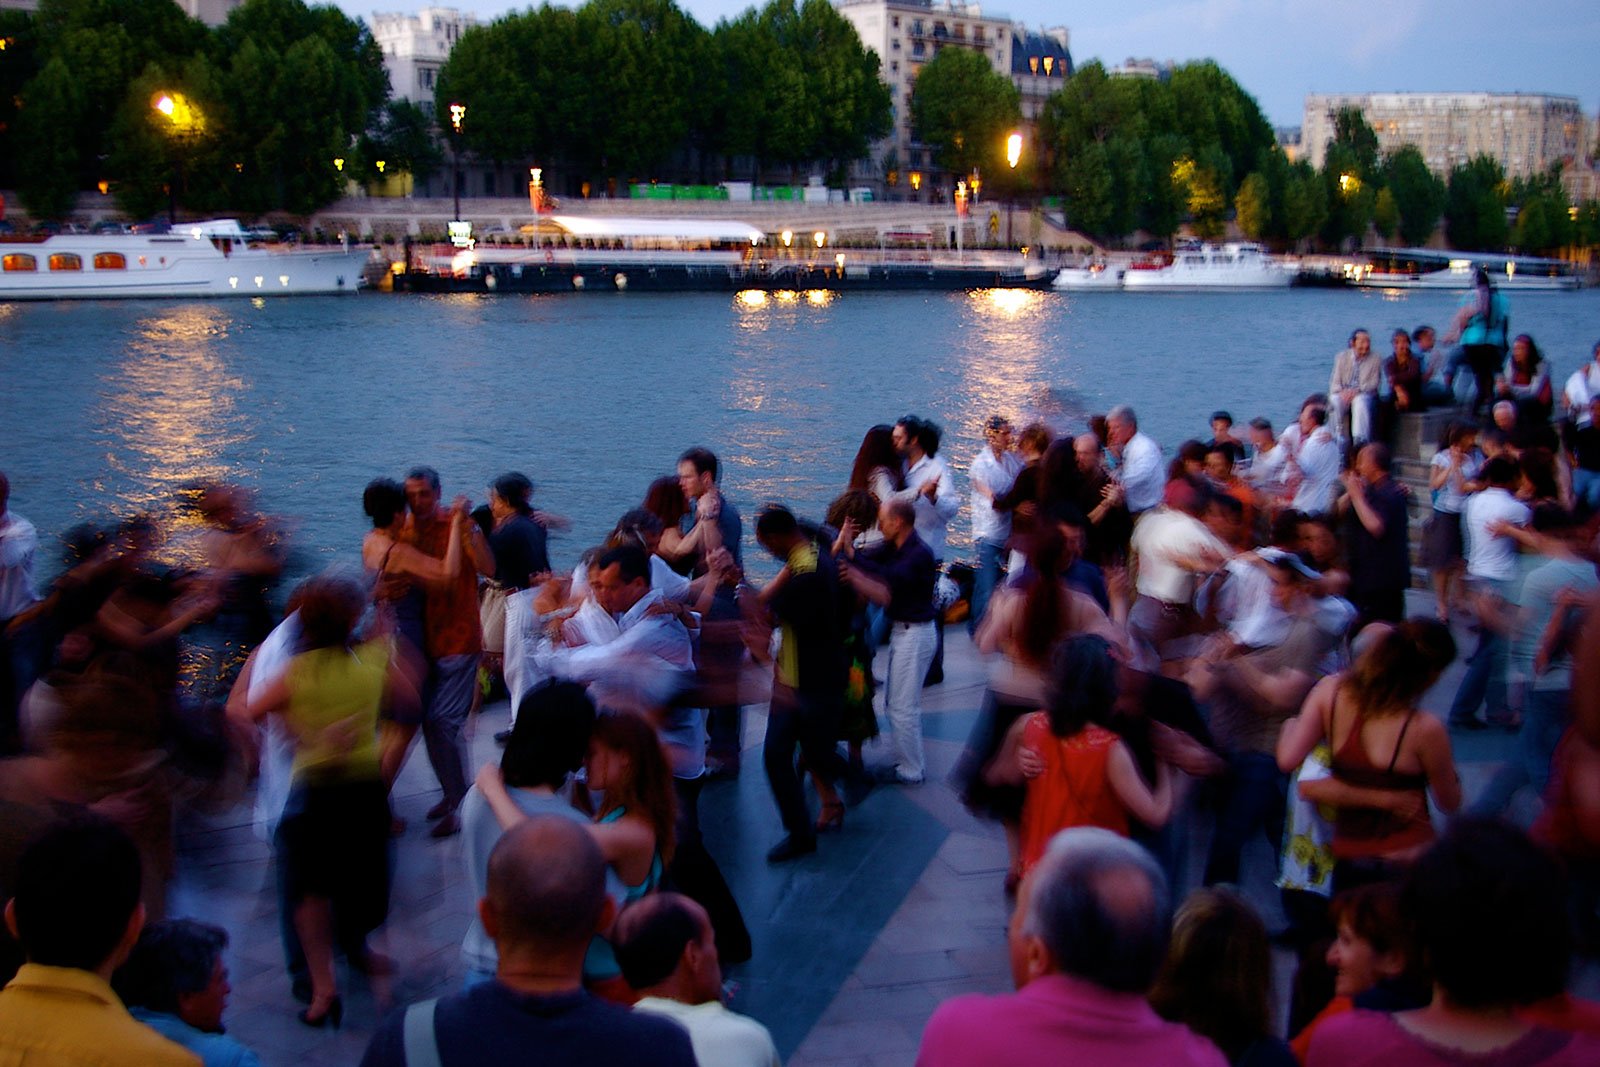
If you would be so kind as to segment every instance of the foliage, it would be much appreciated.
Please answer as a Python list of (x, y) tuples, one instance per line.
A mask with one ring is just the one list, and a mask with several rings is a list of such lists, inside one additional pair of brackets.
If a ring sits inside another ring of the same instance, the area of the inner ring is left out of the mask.
[(18, 10), (0, 10), (0, 44), (4, 44), (0, 56), (0, 188), (11, 188), (16, 184), (20, 151), (16, 138), (17, 121), (23, 87), (39, 73), (40, 61), (37, 23), (31, 13)]
[[(1253, 99), (1216, 64), (1208, 61), (1179, 67), (1168, 81), (1110, 77), (1098, 61), (1080, 66), (1061, 91), (1046, 101), (1039, 123), (1050, 187), (1066, 196), (1071, 225), (1105, 238), (1117, 239), (1140, 228), (1164, 237), (1173, 234), (1184, 217), (1192, 218), (1197, 233), (1220, 235), (1235, 189), (1248, 173), (1260, 170), (1268, 181), (1268, 202), (1274, 206), (1281, 200), (1266, 172), (1281, 177), (1283, 162), (1275, 147), (1272, 131)], [(1281, 232), (1281, 223), (1271, 218), (1267, 228)], [(1262, 164), (1265, 157), (1276, 154), (1278, 165)]]
[(1295, 163), (1286, 178), (1284, 189), (1284, 235), (1287, 240), (1297, 245), (1319, 230), (1328, 214), (1327, 196), (1323, 179), (1306, 160)]
[(1506, 204), (1504, 174), (1499, 164), (1488, 156), (1479, 156), (1465, 164), (1453, 168), (1448, 179), (1445, 214), (1448, 238), (1452, 247), (1463, 250), (1498, 250), (1504, 247), (1509, 235), (1505, 214)]
[(1386, 241), (1392, 240), (1399, 228), (1400, 214), (1396, 198), (1392, 189), (1386, 185), (1378, 191), (1375, 201), (1372, 224), (1378, 236)]
[[(379, 181), (386, 175), (409, 173), (416, 182), (425, 181), (441, 167), (444, 155), (431, 131), (431, 120), (419, 106), (406, 100), (390, 100), (377, 115), (372, 126), (362, 134), (346, 172), (365, 182)], [(377, 163), (384, 162), (384, 169), (380, 172)]]
[(1398, 230), (1400, 241), (1406, 246), (1420, 246), (1427, 242), (1434, 232), (1445, 206), (1446, 185), (1429, 169), (1419, 149), (1408, 144), (1389, 155), (1385, 162), (1386, 190), (1391, 193), (1398, 215)]
[(1270, 236), (1273, 220), (1272, 190), (1268, 179), (1260, 171), (1250, 173), (1241, 185), (1235, 199), (1236, 221), (1242, 233), (1253, 240), (1264, 240)]
[(918, 139), (936, 148), (936, 161), (942, 169), (961, 175), (975, 171), (996, 175), (1005, 169), (1004, 140), (1020, 121), (1020, 92), (1010, 80), (994, 71), (985, 55), (960, 47), (945, 47), (918, 73), (911, 100), (912, 123)]

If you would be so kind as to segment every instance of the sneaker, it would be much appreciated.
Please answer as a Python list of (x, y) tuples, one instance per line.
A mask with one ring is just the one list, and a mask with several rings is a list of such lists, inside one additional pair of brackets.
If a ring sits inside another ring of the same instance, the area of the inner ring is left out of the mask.
[(787, 836), (767, 853), (767, 862), (774, 864), (782, 863), (817, 851), (817, 845), (814, 837), (801, 838), (791, 834)]

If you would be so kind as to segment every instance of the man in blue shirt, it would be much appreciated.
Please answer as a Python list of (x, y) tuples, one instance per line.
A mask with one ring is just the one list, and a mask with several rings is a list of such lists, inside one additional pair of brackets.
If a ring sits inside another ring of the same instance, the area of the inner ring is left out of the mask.
[(259, 1067), (257, 1054), (226, 1034), (222, 1020), (231, 990), (224, 953), (229, 937), (222, 928), (192, 920), (178, 919), (155, 922), (145, 927), (127, 962), (113, 975), (113, 985), (134, 1018), (199, 1056), (205, 1067)]

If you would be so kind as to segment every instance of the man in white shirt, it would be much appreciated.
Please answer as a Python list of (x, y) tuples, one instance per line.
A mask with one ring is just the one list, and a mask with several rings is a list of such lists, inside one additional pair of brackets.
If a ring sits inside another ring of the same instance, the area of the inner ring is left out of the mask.
[(969, 633), (974, 632), (1000, 576), (1002, 560), (1011, 531), (1011, 513), (994, 509), (991, 501), (1010, 490), (1023, 465), (1020, 456), (1011, 450), (1012, 426), (1003, 416), (990, 416), (985, 425), (986, 446), (975, 456), (970, 470), (973, 541), (978, 554), (978, 566), (975, 578), (969, 618)]
[(35, 641), (31, 625), (18, 625), (18, 632), (7, 635), (6, 630), (10, 621), (32, 608), (38, 599), (33, 570), (38, 538), (35, 528), (29, 520), (8, 510), (10, 486), (5, 474), (0, 471), (0, 756), (19, 748), (18, 709), (22, 697), (34, 680), (36, 670)]
[(1334, 491), (1339, 478), (1340, 457), (1338, 444), (1327, 424), (1327, 409), (1309, 402), (1302, 410), (1299, 418), (1300, 442), (1294, 457), (1295, 468), (1294, 493), (1291, 503), (1293, 509), (1311, 515), (1324, 514), (1332, 510)]
[(1382, 377), (1382, 361), (1372, 353), (1370, 336), (1365, 329), (1357, 329), (1351, 334), (1349, 346), (1335, 357), (1328, 390), (1334, 416), (1335, 432), (1340, 438), (1346, 437), (1346, 422), (1348, 418), (1348, 437), (1356, 448), (1371, 440)]
[(625, 980), (642, 998), (632, 1006), (636, 1012), (665, 1016), (688, 1031), (699, 1067), (780, 1067), (780, 1060), (769, 1031), (757, 1021), (728, 1010), (722, 1003), (722, 973), (712, 929), (704, 908), (678, 893), (664, 892), (649, 895), (627, 907), (618, 917), (610, 935)]
[(1518, 570), (1518, 542), (1497, 530), (1502, 525), (1526, 527), (1531, 520), (1531, 510), (1512, 494), (1521, 476), (1516, 461), (1507, 456), (1497, 456), (1484, 464), (1482, 477), (1488, 487), (1468, 497), (1462, 513), (1467, 562), (1467, 580), (1479, 622), (1479, 641), (1452, 703), (1449, 718), (1451, 726), (1469, 729), (1480, 728), (1485, 724), (1475, 716), (1480, 705), (1485, 705), (1490, 725), (1510, 725), (1505, 682), (1507, 644), (1505, 630), (1512, 615), (1509, 607)]
[[(901, 419), (892, 429), (893, 442), (904, 463), (904, 490), (894, 495), (895, 499), (909, 500), (913, 504), (915, 515), (914, 531), (930, 551), (941, 574), (944, 562), (948, 525), (959, 511), (959, 500), (953, 477), (946, 463), (937, 455), (942, 438), (942, 429), (935, 423), (914, 414)], [(935, 649), (923, 685), (935, 685), (943, 681), (944, 626), (942, 610), (935, 613)]]
[(1240, 473), (1256, 492), (1259, 505), (1272, 502), (1280, 496), (1286, 480), (1290, 449), (1276, 439), (1271, 422), (1262, 416), (1250, 421), (1248, 435), (1253, 454), (1248, 465)]
[(1566, 415), (1574, 421), (1575, 426), (1581, 428), (1591, 424), (1590, 403), (1595, 398), (1600, 397), (1600, 342), (1593, 349), (1593, 360), (1576, 370), (1568, 379), (1562, 392)]
[(1127, 621), (1130, 633), (1149, 659), (1156, 661), (1181, 658), (1184, 650), (1175, 643), (1197, 631), (1199, 619), (1193, 605), (1198, 576), (1219, 570), (1231, 554), (1226, 545), (1211, 532), (1199, 518), (1205, 505), (1201, 492), (1186, 485), (1178, 493), (1173, 506), (1153, 510), (1135, 526), (1130, 546), (1136, 562), (1136, 597)]
[(1122, 488), (1124, 502), (1134, 519), (1161, 504), (1165, 484), (1161, 447), (1148, 436), (1139, 431), (1135, 412), (1128, 405), (1118, 405), (1107, 414), (1109, 448), (1119, 461), (1114, 477)]

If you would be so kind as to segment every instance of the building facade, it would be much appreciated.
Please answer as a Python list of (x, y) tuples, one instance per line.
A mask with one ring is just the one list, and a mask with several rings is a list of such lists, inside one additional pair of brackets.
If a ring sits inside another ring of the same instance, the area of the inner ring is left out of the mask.
[(1067, 29), (1053, 27), (1037, 34), (1001, 15), (985, 14), (979, 4), (952, 0), (836, 0), (837, 10), (855, 28), (864, 45), (880, 57), (882, 78), (890, 90), (893, 119), (892, 133), (874, 145), (869, 159), (853, 164), (852, 184), (866, 185), (888, 198), (919, 200), (948, 197), (952, 178), (935, 170), (933, 149), (918, 140), (912, 127), (911, 100), (917, 74), (943, 47), (964, 47), (985, 56), (994, 71), (1010, 79), (1020, 89), (1025, 138), (1029, 136), (1045, 100), (1060, 88), (1072, 70)]
[(244, 0), (177, 0), (177, 5), (189, 16), (209, 26), (215, 27), (224, 23), (232, 12), (243, 4)]
[(429, 7), (414, 13), (374, 13), (368, 21), (373, 35), (380, 47), (389, 76), (392, 96), (415, 103), (431, 116), (434, 110), (434, 101), (438, 75), (456, 42), (465, 31), (479, 24), (476, 15), (453, 8)]
[(1320, 169), (1333, 136), (1335, 115), (1344, 108), (1358, 108), (1377, 135), (1380, 151), (1386, 154), (1407, 144), (1418, 147), (1431, 170), (1443, 178), (1453, 168), (1483, 154), (1497, 160), (1509, 178), (1530, 177), (1583, 153), (1585, 122), (1577, 97), (1514, 93), (1371, 93), (1367, 94), (1309, 94), (1305, 101), (1302, 134), (1304, 157)]

